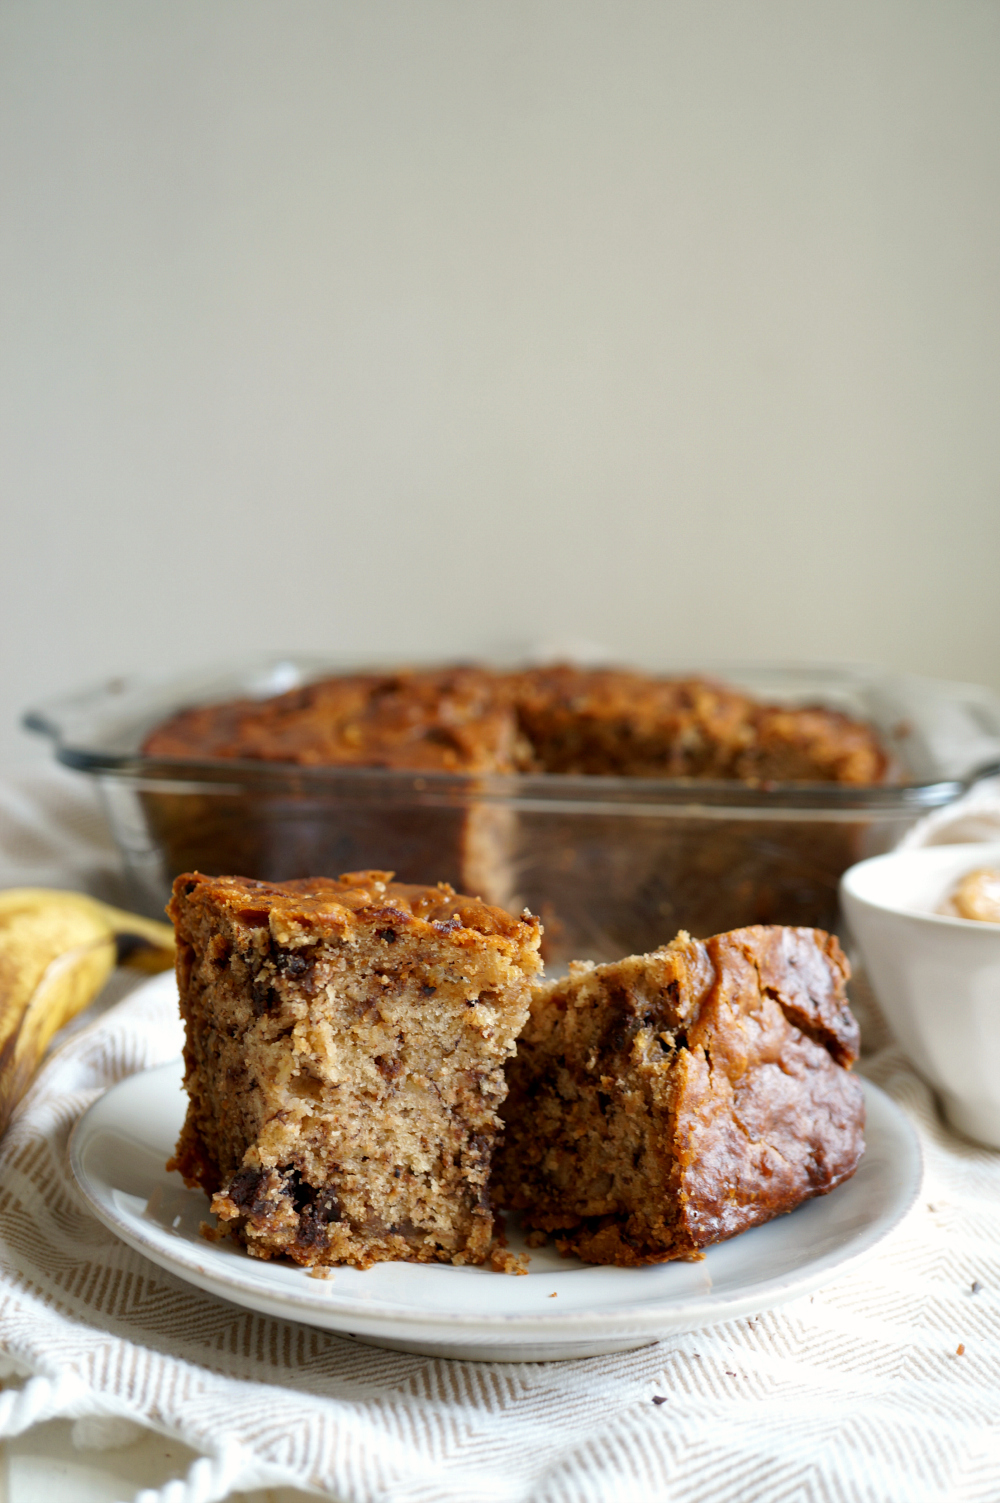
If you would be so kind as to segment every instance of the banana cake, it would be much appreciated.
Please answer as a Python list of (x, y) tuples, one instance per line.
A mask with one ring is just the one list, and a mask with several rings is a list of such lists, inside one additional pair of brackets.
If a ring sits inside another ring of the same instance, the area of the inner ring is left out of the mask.
[(658, 951), (608, 964), (573, 963), (568, 977), (534, 987), (530, 1016), (509, 1069), (504, 1140), (493, 1169), (496, 1204), (520, 1212), (524, 1226), (556, 1235), (557, 1247), (591, 1262), (631, 1266), (699, 1256), (701, 1249), (793, 1208), (809, 1197), (826, 1193), (852, 1175), (863, 1152), (864, 1105), (860, 1084), (850, 1070), (858, 1049), (858, 1029), (846, 1003), (847, 962), (835, 938), (813, 929), (756, 926), (698, 941), (683, 933)]
[(505, 681), (505, 692), (516, 712), (520, 733), (540, 769), (550, 773), (729, 780), (755, 785), (774, 781), (863, 785), (883, 782), (889, 762), (871, 726), (823, 706), (788, 707), (759, 702), (744, 692), (707, 677), (668, 678), (624, 669), (586, 669), (564, 663), (514, 674)]
[(150, 733), (143, 747), (146, 756), (249, 760), (304, 766), (365, 766), (441, 772), (511, 772), (523, 764), (528, 756), (504, 698), (498, 696), (495, 676), (480, 668), (459, 666), (451, 668), (331, 676), (264, 700), (242, 699), (181, 710)]
[[(147, 735), (142, 751), (154, 759), (193, 759), (343, 771), (335, 793), (310, 785), (309, 771), (291, 799), (282, 787), (273, 792), (264, 778), (222, 800), (199, 791), (144, 792), (141, 800), (155, 836), (164, 842), (171, 870), (242, 871), (277, 882), (307, 870), (339, 870), (376, 863), (394, 868), (410, 881), (443, 876), (492, 903), (509, 903), (513, 890), (509, 852), (515, 824), (509, 811), (478, 797), (483, 776), (518, 771), (530, 758), (508, 704), (497, 697), (495, 676), (477, 668), (460, 666), (433, 670), (346, 674), (326, 678), (263, 700), (248, 698), (182, 709)], [(423, 807), (419, 791), (420, 773), (451, 778), (453, 802)], [(400, 799), (398, 786), (387, 792), (386, 771), (412, 773), (412, 797)]]
[(506, 1093), (504, 1067), (527, 1016), (531, 981), (539, 973), (540, 924), (530, 913), (517, 918), (449, 888), (395, 884), (390, 872), (365, 871), (279, 883), (189, 873), (176, 878), (170, 909), (178, 940), (177, 973), (186, 1034), (184, 1079), (190, 1105), (171, 1166), (212, 1195), (212, 1209), (256, 1258), (284, 1254), (304, 1265), (348, 1263), (361, 1268), (386, 1259), (481, 1263), (489, 1250), (493, 1227), (488, 1185), (500, 1105)]
[(303, 766), (383, 767), (438, 772), (527, 772), (736, 780), (878, 784), (885, 779), (889, 760), (871, 726), (822, 706), (787, 707), (759, 702), (744, 692), (706, 677), (671, 678), (619, 668), (595, 669), (557, 664), (510, 673), (472, 666), (332, 676), (265, 700), (245, 699), (183, 709), (151, 731), (143, 745), (145, 756), (251, 760)]
[[(516, 913), (526, 903), (545, 918), (547, 959), (563, 964), (576, 955), (604, 961), (657, 946), (680, 928), (704, 935), (754, 923), (833, 927), (840, 874), (870, 848), (871, 823), (850, 790), (883, 783), (896, 772), (873, 727), (824, 705), (779, 706), (707, 677), (668, 677), (633, 670), (557, 664), (509, 672), (472, 665), (333, 675), (268, 698), (232, 700), (182, 709), (147, 734), (142, 751), (159, 765), (139, 796), (152, 843), (162, 849), (167, 871), (239, 872), (277, 883), (309, 872), (388, 866), (406, 883), (442, 879)], [(598, 804), (594, 782), (574, 801), (564, 779), (579, 777), (718, 782), (693, 804), (715, 804), (704, 817), (692, 806), (678, 818), (659, 817), (665, 801), (691, 802), (682, 787), (653, 789), (649, 817), (623, 784)], [(837, 818), (804, 816), (817, 799), (773, 785), (839, 785)], [(803, 812), (796, 820), (773, 817), (789, 801)], [(840, 806), (860, 809), (856, 819), (841, 818)]]

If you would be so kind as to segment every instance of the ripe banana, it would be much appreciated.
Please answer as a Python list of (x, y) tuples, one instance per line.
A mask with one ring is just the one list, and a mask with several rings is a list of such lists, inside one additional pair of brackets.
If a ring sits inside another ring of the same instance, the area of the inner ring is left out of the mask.
[(173, 963), (174, 937), (170, 926), (116, 909), (82, 894), (42, 889), (23, 888), (0, 891), (0, 1135), (5, 1130), (15, 1105), (23, 1095), (53, 1035), (96, 997), (118, 961), (150, 971), (166, 969)]

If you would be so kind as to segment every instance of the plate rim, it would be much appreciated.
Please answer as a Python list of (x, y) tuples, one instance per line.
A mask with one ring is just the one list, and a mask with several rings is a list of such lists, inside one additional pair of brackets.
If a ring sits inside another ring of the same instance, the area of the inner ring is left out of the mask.
[(372, 1304), (368, 1299), (335, 1293), (326, 1282), (302, 1291), (262, 1287), (256, 1277), (231, 1269), (211, 1268), (212, 1244), (204, 1243), (204, 1263), (191, 1243), (182, 1240), (175, 1254), (153, 1234), (145, 1238), (136, 1224), (99, 1193), (83, 1162), (87, 1145), (97, 1131), (111, 1131), (102, 1121), (110, 1099), (141, 1076), (175, 1074), (183, 1061), (178, 1058), (132, 1074), (108, 1087), (84, 1112), (73, 1127), (68, 1144), (69, 1163), (76, 1185), (92, 1213), (105, 1227), (135, 1251), (169, 1273), (237, 1306), (329, 1329), (376, 1335), (427, 1335), (461, 1344), (486, 1339), (499, 1343), (535, 1340), (569, 1341), (697, 1328), (737, 1317), (748, 1310), (770, 1308), (811, 1291), (859, 1263), (904, 1220), (920, 1194), (924, 1171), (922, 1148), (914, 1127), (900, 1106), (876, 1084), (859, 1074), (868, 1110), (874, 1102), (887, 1115), (909, 1150), (900, 1187), (885, 1210), (858, 1231), (849, 1243), (744, 1292), (701, 1293), (680, 1301), (653, 1300), (606, 1309), (472, 1314), (435, 1310), (432, 1315), (414, 1305)]

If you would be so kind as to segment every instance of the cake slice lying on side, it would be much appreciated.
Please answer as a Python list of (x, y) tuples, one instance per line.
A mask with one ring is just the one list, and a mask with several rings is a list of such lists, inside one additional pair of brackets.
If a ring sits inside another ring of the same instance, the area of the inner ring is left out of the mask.
[(535, 987), (529, 1020), (508, 1070), (505, 1137), (493, 1171), (495, 1203), (521, 1212), (524, 1226), (557, 1235), (557, 1246), (590, 1262), (633, 1266), (695, 1256), (704, 1248), (831, 1190), (854, 1173), (863, 1150), (864, 1097), (849, 1067), (857, 1055), (858, 1029), (845, 1001), (848, 964), (835, 939), (817, 930), (756, 926), (698, 942), (683, 933), (659, 951), (596, 967), (575, 962), (567, 978)]
[(178, 936), (178, 983), (186, 1030), (185, 1083), (190, 1105), (171, 1167), (213, 1195), (212, 1208), (258, 1258), (284, 1253), (303, 1265), (349, 1263), (363, 1268), (378, 1260), (482, 1262), (491, 1242), (492, 1220), (487, 1187), (500, 1103), (506, 1092), (503, 1068), (527, 1015), (530, 981), (538, 972), (539, 921), (526, 913), (521, 920), (442, 886), (427, 888), (391, 883), (391, 873), (370, 871), (277, 884), (188, 873), (177, 878), (170, 908)]

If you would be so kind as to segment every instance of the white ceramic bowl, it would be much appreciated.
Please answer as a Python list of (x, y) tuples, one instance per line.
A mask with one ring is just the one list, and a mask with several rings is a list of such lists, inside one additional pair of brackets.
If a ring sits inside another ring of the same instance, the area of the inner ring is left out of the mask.
[(844, 874), (841, 884), (843, 910), (880, 1003), (895, 1034), (918, 1071), (938, 1093), (949, 1121), (963, 1133), (991, 1147), (1000, 1148), (1000, 926), (936, 913), (963, 874), (985, 867), (1000, 868), (1000, 842), (939, 846), (895, 852), (858, 863)]

